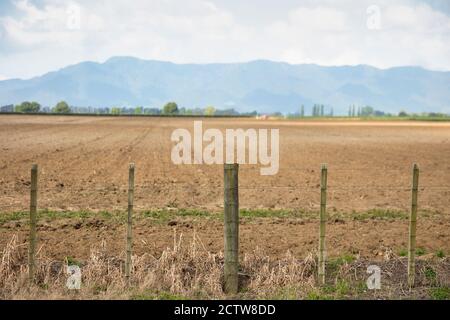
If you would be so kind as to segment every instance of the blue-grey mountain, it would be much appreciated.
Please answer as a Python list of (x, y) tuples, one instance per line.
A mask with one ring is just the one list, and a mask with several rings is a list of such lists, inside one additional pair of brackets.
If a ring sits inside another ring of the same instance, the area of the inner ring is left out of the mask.
[(27, 80), (16, 79), (0, 81), (0, 105), (16, 104), (26, 100), (39, 102), (43, 105), (54, 106), (59, 100), (64, 100), (75, 106), (109, 107), (116, 106), (135, 106), (158, 107), (169, 101), (175, 101), (182, 107), (192, 108), (212, 105), (218, 108), (234, 108), (239, 111), (280, 112), (298, 112), (301, 105), (305, 105), (305, 110), (315, 103), (323, 104), (328, 108), (333, 107), (335, 114), (346, 114), (349, 105), (368, 105), (387, 112), (397, 112), (402, 109), (412, 112), (450, 112), (450, 72), (431, 71), (418, 67), (399, 67), (388, 69), (379, 69), (365, 65), (330, 67), (307, 64), (293, 65), (285, 63), (260, 60), (244, 63), (216, 64), (179, 64), (126, 57), (114, 57), (103, 63), (85, 62), (74, 65)]

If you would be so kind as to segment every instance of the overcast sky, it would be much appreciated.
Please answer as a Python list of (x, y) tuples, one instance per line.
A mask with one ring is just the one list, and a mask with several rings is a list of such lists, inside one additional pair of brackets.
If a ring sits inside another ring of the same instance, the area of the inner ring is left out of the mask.
[(73, 1), (51, 0), (0, 0), (0, 79), (17, 78), (28, 78), (86, 60), (102, 62), (112, 56), (130, 56), (183, 63), (239, 62), (259, 59), (267, 59), (292, 63), (314, 63), (322, 65), (344, 65), (367, 64), (382, 68), (406, 65), (416, 65), (435, 70), (450, 70), (450, 0), (271, 0), (83, 0)]

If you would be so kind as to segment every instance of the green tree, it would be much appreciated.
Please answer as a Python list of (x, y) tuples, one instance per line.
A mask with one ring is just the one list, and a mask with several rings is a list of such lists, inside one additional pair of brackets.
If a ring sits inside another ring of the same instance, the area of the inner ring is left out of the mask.
[(300, 116), (303, 117), (304, 117), (304, 106), (302, 103), (300, 111)]
[(122, 114), (121, 113), (121, 109), (117, 107), (113, 107), (112, 109), (111, 107), (111, 114), (116, 115)]
[(205, 108), (204, 113), (205, 115), (209, 116), (213, 116), (215, 114), (216, 110), (213, 106), (209, 106)]
[(143, 113), (143, 107), (136, 107), (134, 111), (135, 116), (136, 115), (139, 115)]
[(25, 101), (20, 104), (15, 106), (15, 110), (16, 112), (29, 113), (36, 113), (40, 111), (41, 106), (39, 103), (35, 102), (31, 102)]
[(370, 116), (374, 114), (374, 109), (370, 106), (364, 106), (366, 107), (362, 107), (361, 111), (361, 115), (364, 116)]
[(71, 110), (68, 104), (64, 101), (61, 101), (56, 104), (56, 105), (52, 110), (52, 112), (57, 113), (70, 113), (71, 111)]
[(168, 102), (163, 108), (163, 113), (166, 114), (177, 114), (178, 112), (178, 105), (174, 102)]

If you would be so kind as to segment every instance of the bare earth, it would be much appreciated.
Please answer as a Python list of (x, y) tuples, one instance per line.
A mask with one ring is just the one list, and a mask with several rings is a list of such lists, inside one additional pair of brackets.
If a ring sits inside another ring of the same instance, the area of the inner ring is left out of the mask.
[[(450, 134), (450, 122), (369, 122), (265, 121), (250, 119), (203, 119), (203, 128), (280, 128), (280, 172), (274, 176), (260, 176), (259, 165), (243, 165), (240, 169), (240, 207), (252, 209), (288, 209), (301, 212), (317, 212), (319, 208), (320, 164), (328, 163), (328, 210), (331, 215), (357, 215), (371, 209), (409, 211), (412, 163), (418, 163), (420, 167), (419, 214), (417, 244), (427, 252), (442, 250), (448, 254), (450, 250)], [(172, 146), (171, 133), (176, 128), (193, 129), (193, 118), (143, 118), (27, 116), (1, 116), (0, 123), (0, 215), (28, 210), (31, 163), (39, 164), (39, 208), (55, 211), (126, 211), (128, 163), (136, 163), (135, 207), (137, 211), (165, 208), (206, 210), (216, 214), (223, 209), (223, 168), (219, 165), (173, 165), (170, 158)], [(382, 256), (387, 250), (399, 251), (407, 246), (408, 221), (404, 219), (344, 219), (330, 219), (327, 244), (330, 256), (347, 252), (358, 253), (364, 256)], [(92, 217), (81, 222), (62, 219), (40, 222), (39, 232), (42, 248), (57, 259), (66, 256), (85, 258), (92, 244), (105, 240), (114, 252), (119, 253), (124, 249), (124, 227), (121, 222), (111, 219)], [(241, 249), (246, 252), (261, 246), (272, 255), (283, 255), (288, 249), (297, 255), (304, 255), (317, 247), (318, 226), (316, 219), (296, 218), (257, 218), (243, 220), (241, 227)], [(195, 230), (207, 248), (213, 251), (221, 250), (224, 243), (221, 219), (193, 218), (187, 217), (164, 223), (141, 219), (135, 225), (137, 253), (149, 252), (156, 255), (173, 242), (173, 228), (189, 237)], [(21, 241), (26, 241), (27, 226), (22, 222), (0, 224), (0, 251), (13, 234), (18, 233)]]

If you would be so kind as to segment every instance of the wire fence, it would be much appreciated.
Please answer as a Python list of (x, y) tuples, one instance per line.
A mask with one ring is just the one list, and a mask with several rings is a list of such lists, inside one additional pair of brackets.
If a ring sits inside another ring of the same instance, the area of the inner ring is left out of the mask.
[[(225, 288), (230, 294), (237, 291), (239, 207), (250, 206), (276, 208), (294, 207), (299, 209), (299, 204), (320, 212), (320, 228), (318, 273), (319, 281), (324, 279), (325, 267), (324, 242), (327, 217), (327, 208), (336, 208), (343, 204), (355, 210), (354, 201), (359, 202), (359, 206), (370, 210), (370, 203), (375, 202), (377, 206), (390, 206), (388, 194), (396, 207), (411, 208), (408, 253), (408, 282), (411, 287), (414, 283), (414, 258), (418, 195), (426, 202), (439, 209), (433, 202), (439, 202), (440, 206), (449, 207), (450, 184), (440, 184), (432, 179), (445, 181), (445, 169), (441, 172), (432, 171), (435, 176), (425, 175), (425, 184), (418, 184), (419, 169), (414, 165), (413, 176), (405, 170), (392, 170), (384, 171), (378, 168), (365, 169), (337, 169), (336, 172), (347, 172), (345, 176), (333, 175), (333, 169), (329, 169), (324, 165), (319, 169), (289, 169), (294, 172), (299, 171), (306, 172), (310, 175), (309, 179), (299, 179), (294, 174), (282, 179), (283, 184), (277, 184), (277, 177), (259, 177), (254, 174), (249, 174), (250, 168), (239, 169), (237, 165), (225, 165), (225, 171), (219, 170), (213, 175), (198, 169), (186, 177), (180, 176), (173, 177), (153, 172), (147, 173), (143, 176), (135, 175), (134, 163), (128, 172), (128, 176), (117, 172), (100, 177), (106, 180), (104, 184), (99, 184), (98, 179), (94, 179), (100, 170), (69, 170), (59, 173), (54, 170), (43, 169), (38, 176), (37, 166), (33, 166), (31, 180), (23, 178), (13, 183), (1, 179), (0, 208), (1, 212), (26, 210), (28, 201), (30, 215), (29, 262), (30, 281), (33, 281), (34, 260), (38, 209), (54, 207), (70, 211), (79, 208), (90, 208), (92, 203), (102, 210), (128, 210), (127, 229), (127, 264), (131, 263), (132, 217), (134, 209), (146, 209), (171, 206), (180, 209), (211, 203), (224, 212), (225, 250), (224, 264)], [(360, 180), (357, 185), (347, 177), (348, 173)], [(389, 183), (379, 184), (377, 178), (388, 178)], [(402, 173), (400, 181), (396, 180), (394, 173)], [(125, 269), (131, 271), (130, 264)], [(87, 173), (89, 178), (82, 177)], [(58, 173), (59, 179), (54, 178)]]
[[(74, 169), (70, 167), (48, 168), (44, 166), (40, 167), (38, 192), (40, 204), (45, 208), (101, 209), (105, 210), (125, 208), (126, 196), (128, 192), (126, 170), (116, 170), (112, 173), (106, 168)], [(223, 188), (222, 167), (218, 166), (160, 166), (154, 170), (136, 169), (135, 195), (137, 208), (163, 208), (175, 204), (187, 207), (207, 207), (212, 203), (214, 207), (221, 203)], [(411, 189), (411, 177), (410, 168), (391, 168), (384, 166), (353, 167), (332, 166), (328, 168), (328, 195), (330, 205), (350, 210), (353, 203), (357, 209), (376, 207), (386, 204), (388, 208), (396, 207), (404, 209), (408, 206), (407, 198)], [(310, 208), (318, 205), (320, 189), (320, 168), (309, 168), (294, 166), (280, 167), (279, 176), (259, 176), (259, 166), (245, 165), (240, 167), (239, 187), (242, 205), (250, 207), (273, 206), (271, 202), (276, 203), (276, 207), (300, 208)], [(421, 183), (417, 189), (426, 208), (446, 211), (450, 206), (450, 169), (428, 170), (424, 168), (421, 173)], [(16, 180), (0, 179), (0, 212), (28, 210), (30, 179), (23, 171)], [(12, 172), (2, 169), (0, 177), (11, 176)]]

